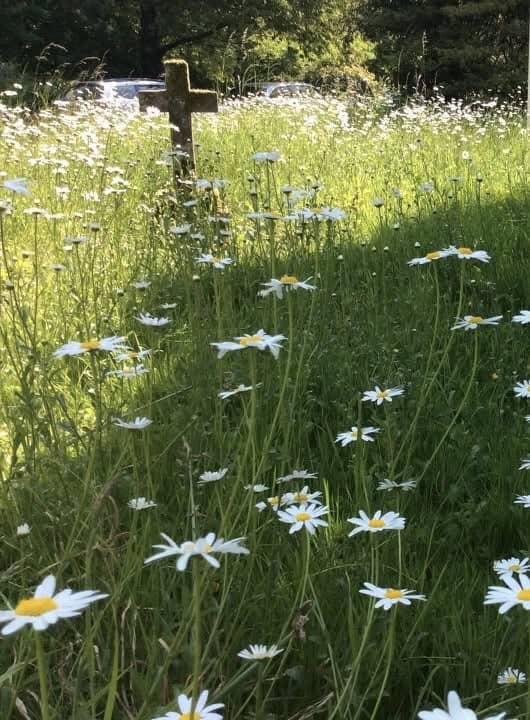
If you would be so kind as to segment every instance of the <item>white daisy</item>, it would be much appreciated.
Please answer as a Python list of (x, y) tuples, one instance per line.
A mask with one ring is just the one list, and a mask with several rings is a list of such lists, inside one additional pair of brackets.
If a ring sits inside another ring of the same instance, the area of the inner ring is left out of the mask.
[(228, 472), (228, 468), (223, 468), (216, 471), (207, 471), (199, 476), (200, 479), (197, 484), (200, 485), (204, 484), (218, 481), (224, 478), (227, 472)]
[(246, 335), (234, 338), (237, 342), (226, 341), (210, 343), (213, 346), (217, 348), (218, 352), (217, 356), (220, 360), (227, 352), (243, 350), (249, 348), (256, 348), (262, 351), (269, 349), (275, 359), (278, 359), (281, 348), (282, 350), (281, 341), (288, 339), (283, 335), (269, 336), (262, 328), (253, 335)]
[(153, 421), (146, 417), (138, 417), (131, 421), (125, 421), (121, 419), (117, 419), (113, 421), (113, 424), (118, 427), (125, 429), (136, 430), (142, 430), (150, 425)]
[(169, 232), (178, 236), (183, 235), (184, 235), (190, 232), (191, 228), (191, 224), (184, 224), (182, 225), (169, 227)]
[(261, 501), (254, 506), (261, 512), (270, 507), (273, 511), (277, 511), (282, 504), (285, 496), (272, 496), (268, 498), (267, 497), (267, 501)]
[(515, 387), (513, 388), (514, 394), (515, 392), (516, 397), (525, 398), (530, 397), (530, 380), (525, 380), (521, 382), (517, 382)]
[(333, 222), (339, 221), (347, 217), (346, 213), (342, 210), (338, 208), (334, 208), (324, 207), (319, 211), (317, 215), (318, 219), (322, 219), (327, 220)]
[(267, 152), (257, 152), (252, 155), (252, 160), (259, 163), (262, 162), (275, 162), (279, 160), (281, 156), (279, 151), (271, 151)]
[(406, 263), (410, 266), (428, 264), (436, 260), (444, 258), (448, 256), (448, 252), (444, 250), (436, 250), (428, 253), (422, 257), (415, 257)]
[(130, 284), (135, 288), (140, 290), (144, 290), (150, 287), (151, 283), (150, 281), (142, 280), (138, 280), (140, 281), (135, 281)]
[(263, 660), (270, 659), (282, 653), (283, 649), (273, 645), (269, 647), (264, 645), (254, 645), (250, 644), (248, 649), (244, 649), (238, 653), (238, 657), (247, 660)]
[(530, 310), (522, 310), (521, 309), (520, 314), (512, 316), (512, 322), (523, 324), (527, 324), (530, 323)]
[(523, 573), (518, 576), (519, 583), (510, 575), (506, 574), (501, 576), (501, 580), (505, 583), (506, 587), (498, 586), (490, 586), (483, 604), (500, 604), (499, 614), (503, 614), (517, 605), (521, 605), (526, 610), (530, 610), (530, 579)]
[(514, 504), (521, 504), (526, 508), (530, 508), (530, 495), (519, 495), (517, 496), (516, 497), (516, 501), (515, 499)]
[(177, 303), (175, 302), (173, 303), (166, 303), (160, 304), (160, 306), (159, 307), (164, 310), (169, 310), (174, 309), (177, 307)]
[(295, 504), (309, 503), (313, 503), (317, 505), (323, 505), (318, 498), (323, 495), (320, 491), (312, 492), (309, 489), (306, 485), (302, 490), (295, 492), (287, 492), (280, 496), (280, 506), (284, 507)]
[(266, 486), (262, 484), (256, 484), (254, 485), (245, 485), (244, 488), (246, 490), (251, 490), (256, 493), (263, 492), (269, 489), (268, 486)]
[(134, 378), (150, 372), (149, 368), (146, 368), (144, 365), (140, 364), (132, 367), (125, 367), (119, 370), (107, 371), (106, 375), (118, 377), (124, 379), (132, 379)]
[(469, 330), (475, 330), (480, 325), (498, 325), (498, 321), (502, 319), (502, 315), (488, 318), (484, 318), (481, 316), (466, 315), (463, 319), (457, 319), (457, 323), (450, 330), (460, 329)]
[(342, 447), (358, 440), (360, 434), (360, 439), (367, 442), (372, 442), (375, 440), (371, 435), (380, 431), (381, 429), (370, 426), (361, 428), (360, 430), (355, 426), (353, 426), (350, 431), (342, 432), (337, 435), (336, 442), (340, 442)]
[(310, 285), (307, 282), (312, 278), (310, 277), (303, 281), (299, 280), (295, 275), (284, 275), (279, 279), (272, 279), (266, 283), (261, 283), (266, 289), (258, 292), (259, 296), (265, 297), (272, 293), (273, 293), (280, 299), (282, 299), (284, 290), (286, 291), (300, 289), (311, 291), (316, 289), (316, 286)]
[(154, 317), (149, 313), (140, 313), (140, 315), (135, 317), (138, 321), (144, 325), (156, 327), (160, 327), (166, 325), (171, 322), (171, 319), (164, 317), (159, 317), (161, 318)]
[(0, 623), (9, 623), (2, 628), (2, 635), (8, 635), (17, 631), (26, 625), (31, 625), (34, 630), (40, 631), (45, 630), (48, 626), (56, 623), (59, 619), (73, 617), (81, 614), (81, 611), (93, 602), (107, 597), (107, 594), (96, 591), (85, 591), (77, 592), (67, 589), (55, 594), (56, 583), (55, 576), (49, 575), (38, 586), (33, 597), (20, 600), (14, 610), (0, 611)]
[(122, 362), (120, 361), (137, 360), (142, 360), (147, 357), (151, 354), (151, 349), (145, 349), (147, 350), (136, 351), (120, 352), (113, 358), (117, 361)]
[(328, 523), (320, 518), (323, 515), (328, 514), (329, 510), (326, 506), (311, 504), (306, 505), (304, 502), (302, 505), (288, 507), (286, 511), (278, 510), (278, 518), (283, 522), (291, 524), (289, 533), (292, 534), (304, 528), (311, 534), (314, 534), (318, 526), (327, 527)]
[(16, 532), (17, 536), (25, 536), (30, 534), (31, 530), (31, 528), (28, 523), (24, 523), (18, 526), (17, 527)]
[(68, 236), (64, 238), (64, 243), (66, 244), (79, 245), (84, 244), (89, 241), (87, 236)]
[(525, 673), (517, 669), (509, 667), (497, 676), (497, 683), (502, 685), (507, 684), (524, 684), (526, 681), (526, 677)]
[(255, 387), (260, 387), (262, 383), (259, 383), (254, 386), (250, 385), (248, 386), (241, 384), (232, 390), (224, 391), (220, 391), (217, 396), (224, 400), (239, 394), (243, 392), (247, 392), (251, 390)]
[[(472, 709), (463, 708), (458, 694), (454, 691), (449, 691), (447, 701), (448, 711), (437, 708), (431, 711), (422, 711), (418, 713), (419, 720), (478, 720), (475, 713)], [(500, 720), (507, 714), (503, 712), (495, 716), (490, 716), (481, 720)]]
[(410, 605), (412, 600), (426, 600), (425, 595), (417, 594), (410, 590), (379, 587), (368, 582), (364, 582), (364, 589), (360, 589), (360, 593), (379, 599), (375, 604), (375, 608), (382, 607), (385, 611), (398, 604)]
[(127, 346), (123, 343), (128, 339), (124, 336), (111, 336), (100, 340), (94, 339), (87, 341), (70, 341), (53, 352), (52, 356), (58, 358), (60, 357), (77, 355), (95, 351), (101, 351), (114, 352), (118, 350), (127, 350)]
[(450, 255), (456, 255), (458, 259), (463, 259), (467, 260), (471, 259), (475, 259), (485, 263), (488, 263), (491, 258), (487, 252), (482, 250), (477, 250), (475, 251), (468, 247), (459, 247), (451, 246), (443, 251)]
[(323, 505), (318, 498), (322, 497), (322, 492), (318, 491), (311, 492), (308, 486), (304, 486), (301, 490), (285, 494), (283, 497), (289, 502), (282, 502), (283, 505), (298, 503), (298, 504), (313, 503), (320, 505)]
[(27, 187), (27, 179), (22, 177), (17, 178), (10, 179), (6, 180), (2, 182), (3, 187), (15, 193), (25, 195), (25, 196), (29, 195), (29, 191)]
[(386, 401), (388, 402), (392, 402), (392, 398), (402, 395), (405, 391), (403, 388), (395, 387), (383, 390), (378, 386), (376, 384), (375, 390), (369, 391), (364, 391), (362, 401), (370, 401), (380, 405)]
[(357, 526), (347, 535), (350, 537), (361, 532), (368, 532), (373, 533), (388, 530), (400, 530), (404, 529), (406, 520), (395, 512), (388, 512), (383, 515), (381, 510), (376, 511), (372, 519), (363, 510), (359, 510), (359, 518), (350, 518), (346, 521)]
[(434, 191), (434, 183), (432, 182), (423, 182), (418, 188), (419, 192), (426, 193), (430, 193)]
[(207, 706), (208, 691), (201, 692), (197, 701), (194, 706), (193, 698), (182, 694), (178, 695), (177, 702), (179, 712), (169, 712), (162, 716), (152, 719), (155, 720), (223, 720), (222, 715), (216, 712), (225, 706), (221, 703), (217, 703)]
[(182, 571), (186, 569), (189, 559), (195, 555), (199, 555), (215, 568), (221, 567), (219, 561), (213, 557), (213, 553), (249, 554), (249, 550), (238, 543), (246, 538), (238, 538), (226, 541), (222, 538), (216, 539), (215, 533), (210, 533), (206, 536), (193, 541), (186, 541), (179, 545), (172, 540), (167, 534), (161, 532), (161, 536), (166, 540), (166, 545), (162, 544), (154, 545), (158, 552), (146, 559), (144, 565), (163, 558), (179, 555), (176, 565), (177, 570)]
[(377, 490), (386, 491), (390, 491), (396, 489), (401, 489), (406, 492), (416, 488), (417, 482), (413, 480), (410, 480), (399, 483), (395, 481), (387, 479), (384, 479), (379, 482), (377, 486)]
[(130, 508), (138, 511), (155, 507), (158, 505), (153, 501), (148, 500), (144, 497), (137, 497), (139, 498), (134, 498), (128, 501), (127, 505)]
[(201, 254), (200, 256), (195, 258), (195, 262), (201, 264), (208, 264), (212, 265), (215, 269), (223, 269), (233, 263), (233, 259), (229, 257), (222, 258), (211, 254)]
[(267, 212), (250, 212), (245, 215), (252, 220), (279, 220), (283, 217), (275, 213)]
[(514, 557), (511, 558), (494, 562), (493, 567), (496, 573), (501, 576), (507, 574), (511, 576), (515, 573), (519, 574), (523, 573), (526, 574), (530, 567), (528, 567), (529, 559), (525, 557), (521, 559)]
[(292, 472), (285, 476), (278, 477), (276, 480), (277, 483), (284, 483), (293, 480), (309, 480), (316, 479), (319, 475), (316, 473), (312, 473), (305, 470), (293, 470)]

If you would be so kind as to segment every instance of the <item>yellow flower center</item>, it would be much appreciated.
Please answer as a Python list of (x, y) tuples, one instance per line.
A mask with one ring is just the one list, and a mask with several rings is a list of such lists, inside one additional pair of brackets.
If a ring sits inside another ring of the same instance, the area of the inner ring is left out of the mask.
[(430, 260), (434, 260), (439, 258), (441, 255), (440, 251), (434, 251), (426, 254), (426, 259)]
[(383, 391), (378, 391), (376, 394), (378, 398), (382, 398), (383, 399), (389, 396), (390, 392), (389, 390), (385, 390)]
[(522, 567), (518, 564), (513, 564), (509, 566), (508, 565), (508, 570), (512, 572), (519, 572), (521, 568)]
[(98, 340), (92, 339), (92, 340), (81, 342), (80, 345), (81, 348), (86, 351), (91, 351), (100, 349), (102, 343)]
[(293, 497), (294, 501), (299, 503), (303, 503), (307, 502), (309, 498), (306, 494), (299, 493), (295, 493)]
[(403, 594), (401, 590), (390, 588), (385, 591), (385, 598), (390, 599), (395, 599), (402, 598)]
[(214, 263), (219, 263), (221, 260), (222, 259), (218, 256), (213, 256), (211, 262)]
[(190, 713), (192, 712), (188, 712), (180, 715), (180, 720), (201, 720), (201, 716), (200, 713), (196, 712)]
[(357, 439), (358, 435), (358, 431), (356, 430), (352, 430), (351, 433), (352, 438), (355, 440)]
[(385, 521), (381, 519), (370, 519), (368, 522), (368, 526), (371, 528), (381, 528), (385, 526)]
[(58, 605), (52, 597), (43, 597), (39, 598), (22, 599), (17, 605), (14, 612), (19, 616), (24, 616), (37, 617), (58, 608)]
[(526, 601), (530, 601), (530, 589), (523, 589), (517, 593), (517, 599), (519, 600)]
[(457, 250), (458, 253), (464, 255), (471, 255), (473, 252), (474, 251), (470, 248), (466, 247), (461, 247), (457, 248)]
[(298, 512), (295, 517), (296, 521), (300, 522), (304, 522), (310, 519), (311, 518), (311, 514), (306, 512)]
[(506, 678), (506, 682), (510, 684), (514, 684), (517, 683), (517, 678), (513, 675), (511, 675)]
[(479, 324), (481, 323), (483, 319), (482, 316), (470, 316), (468, 322), (470, 323)]
[(208, 554), (212, 552), (213, 550), (213, 546), (209, 545), (211, 544), (206, 544), (204, 547), (203, 552), (207, 553)]
[(271, 506), (278, 505), (280, 500), (278, 496), (275, 496), (268, 499), (268, 502)]
[(282, 275), (279, 281), (283, 284), (294, 284), (298, 282), (298, 278), (296, 276), (292, 275)]
[(260, 335), (254, 335), (250, 336), (243, 337), (239, 340), (239, 344), (245, 346), (249, 345), (251, 343), (255, 342), (259, 342), (263, 340), (263, 337)]

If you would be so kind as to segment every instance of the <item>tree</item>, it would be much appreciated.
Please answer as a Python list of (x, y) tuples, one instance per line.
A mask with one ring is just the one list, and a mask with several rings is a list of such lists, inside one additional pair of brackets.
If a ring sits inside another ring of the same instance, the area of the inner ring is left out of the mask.
[(100, 58), (108, 75), (139, 75), (155, 77), (161, 74), (163, 57), (178, 55), (189, 60), (196, 84), (228, 83), (252, 64), (259, 64), (273, 48), (283, 73), (301, 73), (325, 60), (338, 64), (351, 53), (352, 39), (357, 31), (354, 11), (359, 0), (215, 0), (85, 0), (81, 3), (66, 0), (0, 0), (0, 62), (10, 60), (34, 70), (38, 66), (43, 48), (53, 42), (55, 51), (47, 54), (49, 67), (61, 65), (72, 75), (77, 75), (84, 57)]
[(528, 5), (527, 0), (366, 0), (362, 15), (361, 26), (368, 36), (375, 39), (378, 69), (387, 73), (395, 83), (410, 90), (413, 86), (430, 91), (436, 85), (443, 85), (447, 95), (460, 96), (490, 88), (505, 93), (513, 90), (518, 83), (523, 84), (525, 79)]

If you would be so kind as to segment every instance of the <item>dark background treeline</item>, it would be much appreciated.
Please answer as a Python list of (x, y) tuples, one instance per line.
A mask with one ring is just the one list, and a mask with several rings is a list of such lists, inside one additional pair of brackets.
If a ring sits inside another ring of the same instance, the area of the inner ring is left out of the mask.
[(103, 71), (109, 76), (159, 76), (163, 57), (175, 55), (189, 60), (195, 84), (227, 90), (255, 80), (290, 78), (304, 79), (319, 83), (360, 86), (376, 77), (408, 90), (432, 91), (434, 85), (442, 86), (446, 95), (462, 96), (490, 91), (504, 95), (513, 93), (526, 82), (529, 0), (0, 0), (0, 83), (4, 86), (22, 74), (43, 77), (56, 71), (69, 78)]

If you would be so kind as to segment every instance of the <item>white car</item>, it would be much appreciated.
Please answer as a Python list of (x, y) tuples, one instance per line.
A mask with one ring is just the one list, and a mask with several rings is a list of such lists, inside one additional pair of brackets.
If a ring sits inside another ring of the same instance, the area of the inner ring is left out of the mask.
[(164, 89), (165, 85), (163, 81), (155, 80), (130, 78), (128, 79), (113, 79), (97, 81), (77, 81), (62, 99), (65, 101), (88, 100), (94, 100), (106, 102), (117, 102), (121, 104), (138, 106), (138, 93), (145, 90), (155, 90)]

